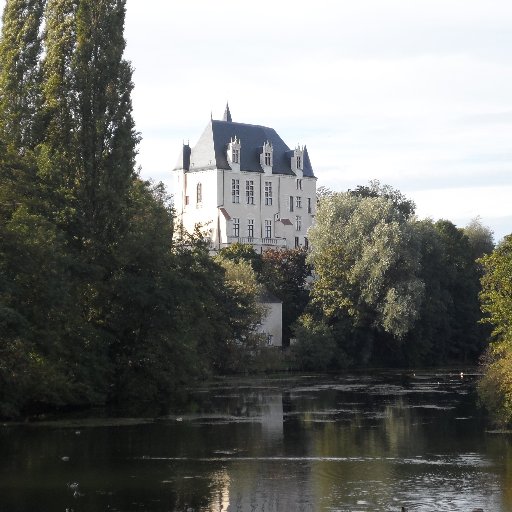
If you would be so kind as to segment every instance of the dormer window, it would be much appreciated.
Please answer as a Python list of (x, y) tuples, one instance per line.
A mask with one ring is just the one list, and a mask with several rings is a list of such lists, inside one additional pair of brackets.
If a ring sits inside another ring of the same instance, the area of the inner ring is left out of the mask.
[(291, 164), (292, 170), (300, 176), (303, 170), (304, 158), (304, 148), (299, 146), (298, 145), (294, 151), (293, 150), (293, 155), (291, 158)]
[(229, 160), (231, 164), (239, 165), (240, 163), (240, 151), (241, 147), (240, 140), (236, 137), (235, 137), (230, 140), (228, 147), (227, 155), (228, 153), (228, 160)]
[(267, 168), (267, 169), (272, 167), (273, 165), (273, 148), (271, 143), (267, 141), (263, 146), (262, 151), (261, 159), (261, 163), (262, 167)]

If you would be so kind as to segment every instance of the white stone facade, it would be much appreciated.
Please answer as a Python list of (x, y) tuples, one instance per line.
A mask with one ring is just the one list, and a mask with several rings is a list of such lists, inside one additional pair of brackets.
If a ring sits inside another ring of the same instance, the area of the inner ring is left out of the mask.
[(209, 233), (213, 250), (218, 250), (234, 242), (249, 243), (260, 253), (267, 248), (283, 248), (308, 247), (307, 231), (314, 221), (316, 210), (316, 178), (313, 173), (306, 148), (301, 146), (291, 151), (273, 129), (233, 122), (227, 108), (224, 121), (211, 121), (194, 149), (185, 144), (178, 164), (174, 170), (174, 203), (177, 215), (187, 231), (193, 231), (198, 223)]

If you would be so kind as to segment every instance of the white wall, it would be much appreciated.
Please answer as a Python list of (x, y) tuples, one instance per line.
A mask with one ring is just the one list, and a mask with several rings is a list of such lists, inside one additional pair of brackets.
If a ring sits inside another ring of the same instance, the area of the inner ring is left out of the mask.
[(260, 332), (272, 336), (272, 346), (282, 346), (282, 303), (276, 302), (268, 303), (264, 301), (263, 305), (266, 309), (266, 313), (262, 319), (262, 322), (258, 330)]

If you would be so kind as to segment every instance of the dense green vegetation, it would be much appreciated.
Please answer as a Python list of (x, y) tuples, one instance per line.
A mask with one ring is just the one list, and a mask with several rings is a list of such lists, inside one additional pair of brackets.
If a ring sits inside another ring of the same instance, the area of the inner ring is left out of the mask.
[(141, 180), (134, 167), (138, 138), (132, 117), (130, 64), (123, 59), (125, 0), (8, 0), (4, 13), (0, 55), (0, 332), (0, 416), (15, 416), (38, 407), (72, 406), (164, 398), (193, 377), (229, 370), (250, 337), (258, 312), (254, 307), (256, 289), (235, 289), (231, 276), (235, 270), (210, 258), (207, 244), (198, 233), (173, 237), (174, 216), (163, 186)]
[(499, 245), (493, 253), (483, 257), (480, 261), (484, 269), (481, 297), (483, 309), (487, 315), (485, 320), (493, 326), (493, 340), (485, 353), (484, 362), (485, 373), (479, 384), (479, 391), (482, 402), (488, 408), (495, 423), (501, 426), (512, 424), (512, 235), (508, 235)]
[(316, 223), (309, 233), (312, 249), (309, 259), (316, 276), (311, 289), (312, 300), (298, 327), (298, 349), (304, 369), (337, 368), (356, 365), (383, 365), (404, 366), (439, 365), (457, 362), (475, 363), (483, 348), (488, 334), (479, 321), (481, 317), (478, 299), (481, 268), (475, 259), (492, 250), (492, 234), (475, 219), (465, 231), (448, 221), (418, 220), (414, 215), (414, 204), (392, 188), (373, 182), (367, 186), (343, 193), (334, 193), (324, 190), (320, 196)]
[[(494, 326), (494, 340), (486, 354), (486, 375), (480, 386), (481, 396), (502, 424), (512, 419), (510, 268), (511, 241), (509, 237), (493, 252), (492, 233), (476, 220), (462, 230), (449, 221), (417, 220), (413, 203), (398, 191), (375, 182), (340, 194), (320, 188), (316, 225), (310, 230), (311, 254), (301, 250), (270, 250), (258, 255), (252, 247), (234, 243), (213, 259), (200, 230), (192, 234), (176, 232), (172, 206), (163, 186), (142, 180), (134, 168), (139, 137), (131, 114), (132, 69), (123, 57), (125, 0), (8, 0), (4, 11), (0, 55), (0, 416), (15, 416), (40, 408), (164, 400), (192, 379), (216, 374), (282, 367), (309, 370), (335, 370), (346, 367), (376, 365), (411, 366), (477, 362), (490, 332), (480, 321), (479, 291), (489, 323)], [(257, 300), (262, 293), (271, 293), (283, 301), (283, 344), (295, 341), (286, 357), (262, 350), (255, 328), (264, 313)]]

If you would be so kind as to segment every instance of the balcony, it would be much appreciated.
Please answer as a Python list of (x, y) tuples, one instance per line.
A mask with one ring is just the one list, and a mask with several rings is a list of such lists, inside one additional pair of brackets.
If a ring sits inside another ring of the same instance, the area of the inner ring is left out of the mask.
[(263, 247), (286, 247), (286, 238), (263, 238), (247, 237), (243, 237), (227, 236), (228, 244), (222, 244), (226, 246), (234, 243), (249, 244), (254, 246)]

